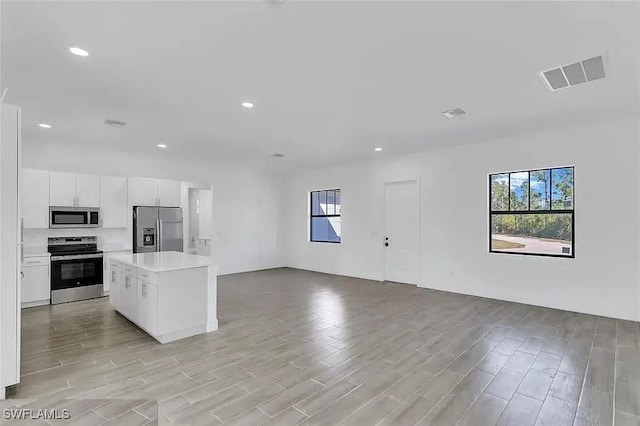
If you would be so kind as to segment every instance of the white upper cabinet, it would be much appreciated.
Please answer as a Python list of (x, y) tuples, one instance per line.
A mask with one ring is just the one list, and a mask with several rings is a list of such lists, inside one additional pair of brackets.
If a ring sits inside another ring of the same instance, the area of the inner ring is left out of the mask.
[(78, 207), (100, 207), (100, 202), (99, 192), (100, 184), (100, 179), (98, 175), (78, 174), (76, 175), (77, 183), (76, 201)]
[(128, 221), (128, 208), (127, 203), (128, 197), (127, 195), (128, 191), (127, 178), (123, 177), (102, 176), (100, 179), (100, 200), (102, 224), (102, 228), (126, 228)]
[(129, 205), (136, 206), (157, 206), (157, 184), (156, 179), (150, 178), (132, 177), (128, 179), (128, 191)]
[(49, 192), (49, 201), (51, 206), (76, 206), (76, 174), (74, 173), (60, 172), (50, 171)]
[(180, 181), (169, 180), (163, 179), (157, 179), (157, 185), (158, 205), (165, 207), (180, 207)]
[(20, 193), (20, 206), (23, 223), (24, 228), (48, 228), (49, 224), (49, 171), (21, 168)]
[(88, 207), (99, 207), (99, 177), (94, 175), (82, 174), (63, 172), (55, 172), (50, 172), (49, 193), (49, 201), (51, 206)]
[(180, 207), (180, 182), (172, 180), (149, 178), (133, 177), (128, 180), (129, 195), (129, 205), (136, 206), (153, 206), (176, 207)]

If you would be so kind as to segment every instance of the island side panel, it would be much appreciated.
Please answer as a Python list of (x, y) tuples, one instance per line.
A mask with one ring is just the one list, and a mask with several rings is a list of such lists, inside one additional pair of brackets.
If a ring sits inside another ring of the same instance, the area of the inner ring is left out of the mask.
[(162, 272), (157, 272), (158, 286), (158, 339), (162, 342), (170, 341), (206, 332), (207, 328), (207, 317), (208, 267), (203, 267)]
[(217, 309), (217, 271), (218, 267), (216, 265), (212, 265), (208, 267), (208, 285), (207, 306), (208, 304), (207, 313), (207, 332), (217, 331), (218, 328)]

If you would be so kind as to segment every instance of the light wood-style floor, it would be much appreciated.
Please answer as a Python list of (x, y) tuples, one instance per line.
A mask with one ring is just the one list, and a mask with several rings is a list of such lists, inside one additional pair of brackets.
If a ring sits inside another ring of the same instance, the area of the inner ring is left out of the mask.
[(638, 323), (429, 290), (404, 285), (375, 282), (289, 269), (281, 269), (219, 277), (219, 331), (164, 345), (155, 342), (110, 308), (108, 298), (23, 310), (22, 381), (8, 397), (38, 401), (9, 401), (4, 404), (37, 408), (68, 407), (73, 418), (52, 424), (152, 424), (170, 422), (185, 424), (269, 424), (430, 425), (530, 425), (628, 425), (640, 425), (640, 352)]

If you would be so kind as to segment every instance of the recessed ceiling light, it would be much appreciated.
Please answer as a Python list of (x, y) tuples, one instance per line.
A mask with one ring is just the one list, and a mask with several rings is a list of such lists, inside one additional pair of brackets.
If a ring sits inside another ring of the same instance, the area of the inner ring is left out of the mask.
[(106, 119), (104, 122), (104, 124), (115, 127), (124, 127), (127, 123), (123, 121), (111, 119)]
[(442, 112), (442, 114), (446, 117), (451, 119), (454, 118), (459, 117), (465, 114), (465, 111), (460, 108), (456, 108), (454, 109)]
[(41, 123), (37, 125), (40, 126), (38, 127), (49, 129), (52, 127), (51, 125), (43, 123)]
[(253, 108), (254, 106), (254, 104), (250, 102), (243, 102), (242, 105), (243, 107), (248, 108)]
[(165, 144), (157, 144), (157, 147), (163, 149), (167, 148), (167, 145)]
[(384, 149), (380, 147), (376, 147), (374, 150), (374, 151), (379, 152), (383, 150)]
[(80, 56), (85, 57), (89, 55), (88, 51), (78, 47), (70, 47), (69, 50), (72, 53), (78, 56)]

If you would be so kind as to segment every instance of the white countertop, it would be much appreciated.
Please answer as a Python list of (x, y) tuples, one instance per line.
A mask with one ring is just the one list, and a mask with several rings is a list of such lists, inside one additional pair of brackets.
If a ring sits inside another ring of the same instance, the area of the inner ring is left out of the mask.
[(118, 254), (110, 256), (110, 259), (118, 261), (137, 267), (154, 272), (163, 272), (212, 266), (216, 266), (214, 260), (210, 257), (190, 254), (170, 251), (164, 252), (145, 253), (129, 254)]
[(132, 251), (132, 248), (127, 246), (123, 244), (115, 243), (105, 243), (101, 245), (98, 245), (98, 249), (103, 251), (105, 253), (119, 252), (128, 251)]
[(36, 257), (50, 257), (50, 253), (48, 251), (46, 246), (24, 246), (23, 249), (23, 255), (25, 258)]

